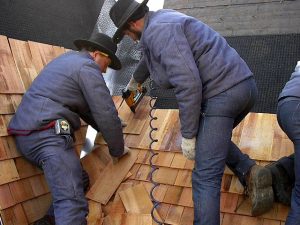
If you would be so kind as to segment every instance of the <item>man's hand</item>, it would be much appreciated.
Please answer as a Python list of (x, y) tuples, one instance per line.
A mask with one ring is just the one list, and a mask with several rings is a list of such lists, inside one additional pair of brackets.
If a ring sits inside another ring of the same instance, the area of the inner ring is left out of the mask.
[(138, 88), (138, 82), (136, 82), (133, 76), (132, 76), (130, 80), (125, 89), (125, 91), (129, 90), (130, 91), (136, 91)]
[(124, 146), (124, 150), (123, 155), (119, 157), (115, 157), (111, 156), (112, 158), (113, 164), (114, 164), (118, 163), (119, 159), (120, 158), (127, 154), (129, 154), (127, 153), (131, 150), (126, 146)]
[(195, 147), (196, 139), (195, 137), (191, 139), (189, 139), (182, 137), (182, 141), (181, 146), (183, 154), (186, 158), (190, 160), (194, 160), (195, 156)]

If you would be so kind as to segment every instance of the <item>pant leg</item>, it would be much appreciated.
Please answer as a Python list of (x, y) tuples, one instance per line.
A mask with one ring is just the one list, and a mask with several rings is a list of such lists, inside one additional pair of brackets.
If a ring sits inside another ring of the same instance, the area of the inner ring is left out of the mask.
[(192, 176), (192, 183), (194, 207), (194, 225), (220, 225), (220, 191), (222, 178), (225, 166), (225, 161), (230, 144), (231, 133), (234, 120), (228, 117), (204, 117), (200, 123), (200, 129), (197, 137), (197, 141), (195, 161), (195, 167)]
[(230, 145), (230, 146), (226, 160), (226, 164), (233, 172), (238, 178), (242, 185), (245, 186), (246, 184), (246, 182), (245, 177), (248, 172), (252, 166), (256, 164), (254, 160), (250, 159), (248, 155), (243, 153), (232, 141)]
[(233, 150), (231, 139), (233, 127), (240, 122), (243, 117), (240, 115), (246, 115), (253, 103), (257, 93), (256, 85), (253, 79), (249, 79), (232, 88), (206, 101), (202, 106), (203, 115), (200, 119), (199, 131), (198, 132), (196, 146), (195, 167), (192, 176), (192, 182), (194, 206), (194, 225), (220, 225), (220, 195), (221, 183), (225, 165), (227, 161), (229, 152), (231, 154), (229, 162), (233, 165), (240, 165), (244, 163), (252, 163), (250, 159), (240, 151), (237, 147)]
[(283, 167), (285, 171), (288, 175), (291, 182), (292, 183), (296, 182), (295, 181), (295, 173), (294, 168), (295, 154), (291, 154), (293, 155), (282, 157), (282, 158), (278, 160), (278, 163)]
[(286, 221), (286, 225), (300, 225), (300, 161), (299, 163), (300, 157), (300, 99), (296, 100), (296, 99), (289, 100), (289, 98), (287, 98), (279, 102), (278, 106), (277, 115), (278, 121), (280, 126), (287, 135), (290, 138), (294, 145), (295, 154), (294, 159), (294, 165), (295, 183), (294, 187), (292, 191), (291, 208)]
[(29, 136), (16, 136), (17, 147), (26, 158), (37, 166), (42, 167), (44, 174), (52, 195), (54, 212), (56, 225), (82, 225), (86, 224), (86, 218), (88, 211), (88, 205), (83, 190), (83, 185), (81, 176), (82, 172), (80, 162), (73, 147), (73, 140), (71, 136), (67, 135), (55, 135), (53, 129), (33, 133)]

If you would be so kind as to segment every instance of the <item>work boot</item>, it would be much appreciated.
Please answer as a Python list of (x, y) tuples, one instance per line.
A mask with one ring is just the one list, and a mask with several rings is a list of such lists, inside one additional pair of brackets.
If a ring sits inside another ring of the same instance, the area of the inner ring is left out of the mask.
[(284, 168), (277, 162), (275, 162), (266, 166), (267, 169), (269, 169), (272, 175), (272, 184), (275, 200), (277, 202), (290, 206), (291, 202), (291, 198), (292, 190), (294, 185), (292, 181), (290, 179)]
[(34, 223), (34, 225), (55, 225), (55, 220), (53, 216), (46, 215)]
[(252, 208), (251, 209), (251, 214), (254, 216), (258, 216), (266, 212), (271, 209), (273, 204), (274, 198), (272, 187), (272, 177), (271, 172), (267, 169), (263, 167), (258, 165), (253, 165), (255, 166), (252, 166), (246, 177), (246, 190), (249, 197), (251, 201)]

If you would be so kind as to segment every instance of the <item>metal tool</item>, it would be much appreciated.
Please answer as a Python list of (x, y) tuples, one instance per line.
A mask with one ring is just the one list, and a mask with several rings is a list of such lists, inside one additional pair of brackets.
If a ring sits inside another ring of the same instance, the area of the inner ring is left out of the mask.
[(86, 138), (85, 143), (81, 151), (80, 155), (80, 159), (81, 159), (87, 155), (94, 150), (94, 143), (98, 132), (93, 127), (89, 125), (87, 129)]
[(138, 87), (139, 88), (135, 91), (126, 90), (122, 90), (122, 96), (126, 103), (129, 107), (132, 112), (135, 113), (135, 110), (147, 91), (147, 89), (146, 88), (141, 86), (141, 84), (139, 84)]

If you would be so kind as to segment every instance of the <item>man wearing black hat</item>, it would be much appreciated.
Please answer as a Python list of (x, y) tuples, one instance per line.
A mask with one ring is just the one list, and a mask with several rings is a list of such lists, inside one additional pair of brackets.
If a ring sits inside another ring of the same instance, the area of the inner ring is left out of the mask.
[(8, 131), (15, 136), (18, 149), (28, 160), (43, 170), (52, 195), (53, 205), (56, 225), (85, 225), (88, 212), (88, 205), (84, 193), (81, 165), (73, 146), (73, 137), (74, 131), (80, 128), (80, 118), (100, 132), (107, 143), (111, 156), (120, 157), (129, 150), (124, 145), (121, 122), (116, 109), (102, 75), (108, 67), (117, 70), (121, 68), (121, 63), (115, 54), (117, 47), (107, 35), (99, 33), (93, 35), (87, 40), (77, 40), (73, 42), (80, 52), (72, 51), (66, 53), (51, 61), (40, 73), (24, 95), (15, 115), (10, 122)]
[[(248, 113), (253, 105), (257, 95), (257, 89), (252, 73), (245, 62), (234, 49), (230, 47), (223, 37), (207, 25), (196, 19), (175, 11), (164, 9), (151, 13), (146, 5), (148, 0), (139, 3), (133, 0), (120, 0), (110, 9), (110, 17), (118, 29), (112, 39), (117, 43), (122, 40), (123, 36), (127, 35), (139, 43), (143, 56), (138, 69), (146, 65), (154, 82), (162, 88), (174, 88), (176, 98), (178, 103), (181, 126), (182, 142), (181, 147), (184, 155), (190, 159), (195, 159), (195, 167), (193, 171), (192, 180), (194, 211), (194, 225), (220, 225), (220, 193), (222, 177), (226, 163), (239, 178), (242, 184), (247, 187), (252, 203), (252, 215), (262, 214), (271, 208), (273, 202), (272, 177), (269, 170), (256, 164), (231, 141), (232, 131)], [(142, 83), (148, 78), (135, 72), (127, 88), (134, 91), (137, 83)]]

